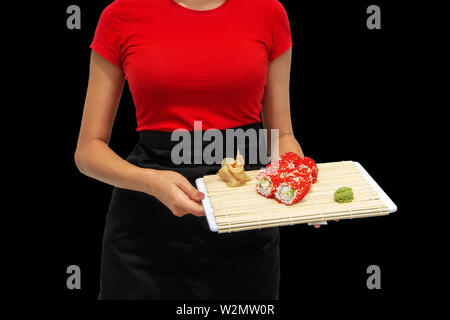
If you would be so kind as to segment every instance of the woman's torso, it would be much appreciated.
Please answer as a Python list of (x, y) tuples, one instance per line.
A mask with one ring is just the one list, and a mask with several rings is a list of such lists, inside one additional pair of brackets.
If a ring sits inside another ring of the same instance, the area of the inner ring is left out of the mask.
[[(146, 130), (172, 131), (180, 128), (192, 130), (194, 121), (202, 120), (202, 129), (216, 128), (221, 129), (234, 127), (260, 121), (259, 115), (267, 76), (267, 67), (271, 57), (271, 48), (273, 40), (274, 24), (284, 9), (280, 5), (277, 0), (228, 0), (217, 8), (203, 11), (194, 10), (183, 7), (171, 0), (117, 0), (103, 11), (94, 43), (94, 49), (109, 51), (117, 59), (117, 63), (122, 67), (132, 95), (136, 109), (138, 131)], [(95, 43), (104, 43), (103, 48)]]

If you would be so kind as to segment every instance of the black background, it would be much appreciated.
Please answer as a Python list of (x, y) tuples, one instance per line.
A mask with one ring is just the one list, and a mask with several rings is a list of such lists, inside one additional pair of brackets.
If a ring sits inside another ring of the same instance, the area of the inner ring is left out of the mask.
[[(413, 179), (407, 178), (410, 159), (416, 156), (421, 132), (416, 129), (417, 111), (409, 102), (420, 99), (411, 76), (420, 68), (412, 54), (419, 50), (410, 39), (421, 36), (420, 29), (406, 20), (412, 18), (404, 1), (282, 1), (288, 13), (294, 45), (291, 76), (291, 110), (295, 134), (306, 154), (319, 162), (352, 160), (360, 162), (398, 206), (399, 210), (390, 216), (334, 222), (317, 230), (304, 225), (281, 228), (281, 279), (280, 298), (286, 311), (300, 306), (305, 296), (325, 305), (334, 302), (378, 306), (395, 301), (398, 296), (419, 294), (419, 282), (426, 281), (418, 273), (418, 264), (425, 258), (418, 254), (422, 248), (413, 225), (418, 219), (418, 206), (411, 204), (411, 195), (406, 190)], [(35, 186), (33, 205), (41, 215), (31, 220), (39, 230), (36, 240), (40, 252), (26, 251), (29, 257), (39, 256), (41, 266), (45, 269), (38, 289), (46, 293), (35, 298), (62, 299), (68, 302), (95, 301), (98, 295), (101, 243), (105, 217), (112, 188), (77, 172), (73, 159), (87, 85), (89, 69), (90, 45), (100, 13), (111, 1), (59, 1), (46, 11), (45, 39), (39, 39), (44, 51), (36, 69), (47, 79), (45, 89), (38, 89), (40, 97), (45, 96), (46, 102), (39, 114), (45, 121), (41, 128), (43, 144), (27, 143), (42, 161), (40, 180), (51, 187)], [(134, 108), (130, 94), (126, 86), (121, 102), (111, 138), (111, 148), (124, 157), (130, 152), (137, 138)], [(367, 30), (366, 25), (366, 9), (371, 3), (381, 6), (382, 30)], [(79, 265), (82, 271), (82, 290), (66, 289), (66, 267), (73, 264)], [(66, 8), (74, 3), (81, 7), (81, 30), (67, 30), (66, 25)], [(366, 268), (373, 263), (381, 268), (381, 290), (368, 290), (366, 286)]]

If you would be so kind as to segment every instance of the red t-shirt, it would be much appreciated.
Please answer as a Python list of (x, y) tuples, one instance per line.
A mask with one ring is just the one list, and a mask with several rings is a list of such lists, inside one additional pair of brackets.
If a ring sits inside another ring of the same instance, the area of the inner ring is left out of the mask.
[(91, 48), (114, 64), (122, 68), (135, 104), (137, 121), (137, 131), (146, 130), (172, 131), (179, 128), (193, 130), (194, 121), (202, 120), (202, 130), (214, 128), (221, 129), (230, 128), (260, 121), (261, 104), (267, 77), (268, 64), (292, 46), (292, 40), (287, 13), (279, 0), (227, 0), (217, 8), (203, 11), (186, 8), (172, 0), (116, 0), (103, 10), (97, 26)]

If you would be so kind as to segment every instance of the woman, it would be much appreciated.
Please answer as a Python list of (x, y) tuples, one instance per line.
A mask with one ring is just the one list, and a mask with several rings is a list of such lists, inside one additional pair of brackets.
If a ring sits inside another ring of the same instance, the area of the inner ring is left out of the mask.
[[(218, 172), (219, 165), (194, 164), (175, 165), (170, 156), (172, 147), (171, 132), (177, 129), (193, 130), (194, 121), (202, 121), (202, 129), (259, 128), (261, 114), (265, 129), (279, 129), (279, 153), (291, 151), (304, 155), (292, 132), (289, 105), (289, 81), (292, 43), (287, 13), (277, 0), (116, 0), (103, 11), (93, 39), (89, 82), (75, 158), (77, 166), (82, 173), (114, 186), (105, 228), (102, 257), (100, 299), (278, 299), (279, 275), (279, 236), (278, 227), (219, 235), (209, 231), (201, 204), (204, 195), (193, 186), (195, 178)], [(140, 140), (125, 161), (107, 146), (125, 80), (129, 85), (135, 105)], [(247, 165), (247, 169), (259, 169), (257, 165)]]

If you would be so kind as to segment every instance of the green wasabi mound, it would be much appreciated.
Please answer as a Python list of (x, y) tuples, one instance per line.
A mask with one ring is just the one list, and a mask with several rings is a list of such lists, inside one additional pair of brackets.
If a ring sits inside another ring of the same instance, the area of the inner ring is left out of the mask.
[(334, 198), (336, 202), (341, 203), (345, 203), (350, 202), (354, 199), (353, 192), (352, 188), (348, 187), (341, 187), (334, 192)]

